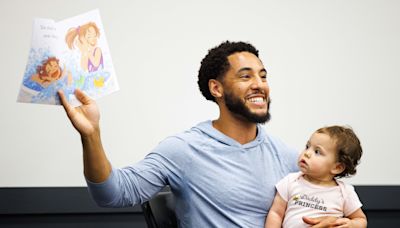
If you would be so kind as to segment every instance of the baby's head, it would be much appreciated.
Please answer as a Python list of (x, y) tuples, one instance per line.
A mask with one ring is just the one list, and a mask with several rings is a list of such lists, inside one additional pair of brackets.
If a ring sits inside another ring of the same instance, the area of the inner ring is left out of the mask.
[(328, 135), (334, 143), (336, 148), (337, 158), (337, 162), (341, 163), (344, 167), (344, 171), (336, 175), (336, 178), (346, 177), (356, 174), (356, 167), (359, 163), (360, 159), (362, 155), (362, 148), (360, 142), (358, 138), (354, 132), (350, 127), (338, 126), (330, 126), (328, 127), (324, 127), (317, 130), (316, 133), (320, 133)]

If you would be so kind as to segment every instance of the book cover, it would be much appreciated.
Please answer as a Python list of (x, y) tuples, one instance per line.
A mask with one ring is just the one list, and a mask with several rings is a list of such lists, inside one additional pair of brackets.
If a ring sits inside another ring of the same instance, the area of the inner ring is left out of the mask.
[(74, 91), (77, 87), (83, 91), (93, 99), (97, 99), (116, 91), (119, 89), (109, 49), (104, 30), (98, 9), (89, 12), (57, 22), (53, 20), (40, 18), (34, 19), (30, 53), (29, 54), (28, 61), (21, 85), (17, 100), (18, 102), (31, 103), (61, 105), (56, 91), (63, 90), (69, 102), (74, 106), (81, 105), (74, 95)]

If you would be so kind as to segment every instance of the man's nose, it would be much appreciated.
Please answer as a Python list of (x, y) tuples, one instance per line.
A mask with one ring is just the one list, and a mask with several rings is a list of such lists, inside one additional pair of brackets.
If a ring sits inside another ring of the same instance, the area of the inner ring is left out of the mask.
[(253, 77), (252, 84), (252, 88), (258, 88), (256, 89), (264, 87), (267, 85), (266, 81), (265, 81), (259, 76), (255, 76), (257, 77)]

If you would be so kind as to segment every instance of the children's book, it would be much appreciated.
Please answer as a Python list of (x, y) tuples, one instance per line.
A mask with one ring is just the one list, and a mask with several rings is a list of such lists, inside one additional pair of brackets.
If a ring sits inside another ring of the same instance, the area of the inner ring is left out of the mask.
[(74, 106), (79, 106), (80, 102), (76, 98), (73, 91), (78, 88), (85, 92), (91, 99), (96, 99), (109, 94), (118, 90), (119, 88), (114, 70), (108, 45), (98, 9), (89, 12), (67, 19), (57, 22), (53, 20), (40, 18), (34, 19), (31, 46), (29, 54), (28, 61), (21, 85), (17, 100), (19, 102), (60, 105), (60, 101), (57, 91), (62, 89), (69, 102)]

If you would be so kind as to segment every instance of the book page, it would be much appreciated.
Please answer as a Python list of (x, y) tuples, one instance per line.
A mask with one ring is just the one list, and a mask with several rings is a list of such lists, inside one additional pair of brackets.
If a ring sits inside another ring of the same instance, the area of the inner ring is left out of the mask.
[(87, 13), (57, 22), (49, 19), (35, 19), (33, 27), (32, 42), (27, 65), (21, 86), (17, 101), (29, 103), (52, 104), (59, 105), (60, 101), (56, 91), (63, 90), (70, 103), (74, 106), (81, 105), (74, 95), (74, 91), (77, 87), (83, 91), (93, 99), (97, 99), (118, 90), (119, 88), (116, 78), (114, 69), (103, 26), (101, 22), (100, 15), (98, 10), (94, 10)]

